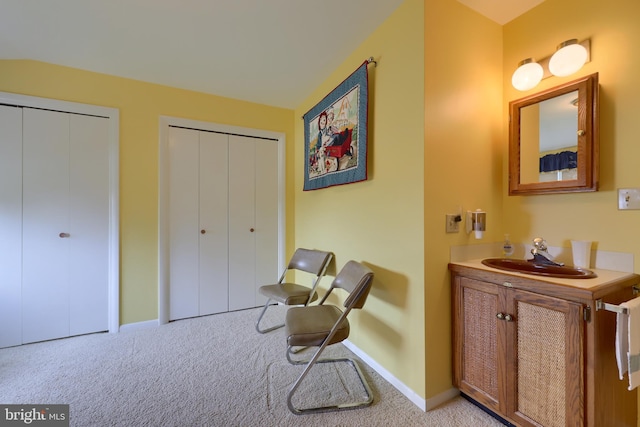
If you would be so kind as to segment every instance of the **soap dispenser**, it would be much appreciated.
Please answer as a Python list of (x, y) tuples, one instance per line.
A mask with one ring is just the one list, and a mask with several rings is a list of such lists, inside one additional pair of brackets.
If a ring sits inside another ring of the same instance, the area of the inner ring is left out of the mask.
[(505, 237), (503, 245), (503, 253), (504, 257), (508, 257), (512, 256), (514, 252), (514, 248), (509, 238), (509, 234), (505, 234)]
[(477, 239), (482, 239), (484, 231), (486, 230), (486, 213), (481, 210), (480, 208), (475, 211), (467, 211), (467, 216), (466, 229), (467, 233), (471, 233), (471, 231), (474, 231), (475, 237)]

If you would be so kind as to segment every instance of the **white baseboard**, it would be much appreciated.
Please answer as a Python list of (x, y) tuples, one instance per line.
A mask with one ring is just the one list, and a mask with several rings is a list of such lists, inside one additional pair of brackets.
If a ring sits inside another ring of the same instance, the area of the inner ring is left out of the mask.
[(159, 322), (157, 318), (156, 320), (151, 320), (145, 321), (126, 324), (121, 325), (119, 329), (120, 332), (125, 332), (138, 330), (154, 328), (159, 326)]
[(426, 410), (429, 411), (452, 399), (460, 394), (459, 390), (455, 388), (452, 388), (431, 398), (426, 400)]
[(420, 396), (393, 375), (360, 349), (348, 340), (344, 340), (343, 344), (373, 369), (423, 411), (429, 411), (459, 395), (459, 390), (454, 387), (432, 398), (426, 400)]
[(425, 398), (424, 399), (403, 383), (364, 352), (348, 340), (344, 340), (343, 344), (392, 385), (423, 411), (427, 410)]

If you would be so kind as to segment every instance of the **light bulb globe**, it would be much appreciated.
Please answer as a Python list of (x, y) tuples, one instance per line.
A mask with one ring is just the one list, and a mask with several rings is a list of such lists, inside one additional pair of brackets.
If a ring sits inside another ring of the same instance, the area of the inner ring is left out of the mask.
[(580, 70), (587, 60), (588, 53), (585, 47), (579, 44), (575, 38), (564, 42), (558, 46), (558, 50), (551, 56), (549, 63), (549, 70), (553, 75), (561, 77), (570, 75)]
[(525, 91), (534, 88), (542, 79), (544, 72), (541, 65), (533, 61), (534, 60), (530, 58), (521, 62), (512, 76), (512, 86), (518, 90)]

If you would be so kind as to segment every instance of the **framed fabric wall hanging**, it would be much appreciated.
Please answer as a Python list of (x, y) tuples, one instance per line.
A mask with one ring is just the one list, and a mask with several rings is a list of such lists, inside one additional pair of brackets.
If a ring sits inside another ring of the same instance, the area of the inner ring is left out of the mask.
[(375, 62), (371, 57), (323, 99), (304, 115), (305, 147), (304, 191), (313, 190), (367, 180), (367, 131), (368, 109), (368, 63)]

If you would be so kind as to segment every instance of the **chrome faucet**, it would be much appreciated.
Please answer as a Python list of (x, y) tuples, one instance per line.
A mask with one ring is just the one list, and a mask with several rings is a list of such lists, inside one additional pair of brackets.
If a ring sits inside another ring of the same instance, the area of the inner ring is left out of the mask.
[(558, 263), (554, 261), (552, 256), (547, 252), (547, 247), (546, 242), (543, 238), (537, 237), (533, 239), (533, 247), (531, 250), (531, 254), (533, 255), (533, 259), (529, 260), (535, 263), (546, 264), (550, 265), (563, 266), (565, 263)]

